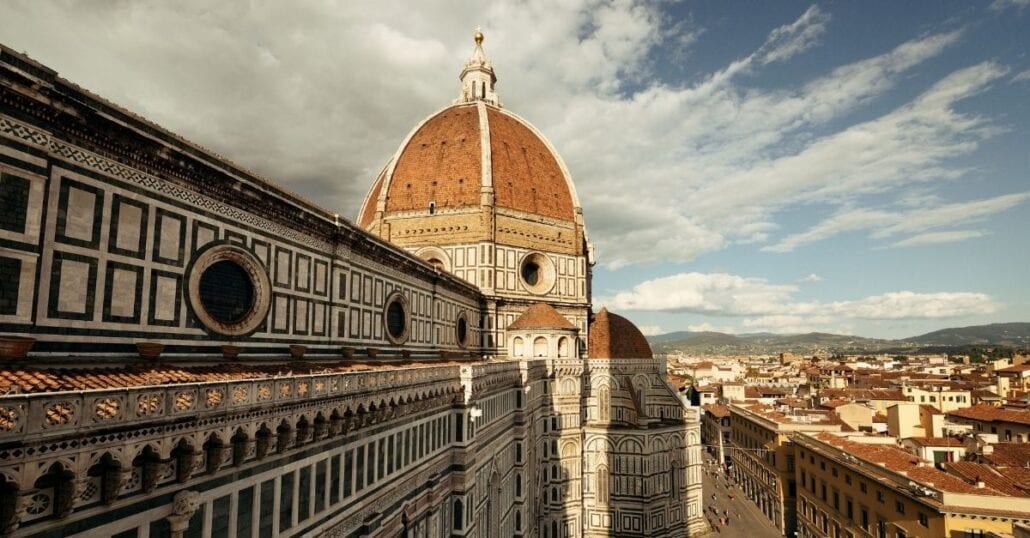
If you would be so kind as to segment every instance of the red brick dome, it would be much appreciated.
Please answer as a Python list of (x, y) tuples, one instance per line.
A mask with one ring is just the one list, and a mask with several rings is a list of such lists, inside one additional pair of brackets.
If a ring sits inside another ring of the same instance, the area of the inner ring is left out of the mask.
[(588, 358), (605, 359), (652, 358), (653, 354), (647, 340), (641, 332), (632, 322), (621, 316), (609, 313), (603, 306), (590, 323), (589, 329)]
[(437, 210), (477, 207), (486, 203), (482, 192), (492, 190), (495, 207), (570, 222), (575, 221), (576, 209), (579, 204), (563, 163), (545, 138), (524, 120), (503, 109), (480, 101), (453, 105), (431, 116), (412, 131), (395, 156), (380, 174), (365, 199), (357, 222), (366, 229), (373, 224), (378, 207), (383, 207), (384, 215)]

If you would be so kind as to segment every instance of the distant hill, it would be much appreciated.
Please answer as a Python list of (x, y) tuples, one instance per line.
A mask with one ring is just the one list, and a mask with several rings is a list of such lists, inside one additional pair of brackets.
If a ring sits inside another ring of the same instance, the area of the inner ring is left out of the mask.
[(789, 351), (800, 353), (877, 351), (899, 347), (914, 347), (914, 344), (894, 341), (870, 339), (856, 336), (819, 333), (812, 333), (796, 335), (782, 335), (765, 333), (746, 335), (733, 335), (716, 332), (700, 332), (682, 338), (668, 339), (649, 339), (655, 352), (662, 353), (677, 351), (698, 354), (768, 354)]
[(944, 329), (922, 335), (899, 340), (875, 339), (852, 335), (813, 333), (790, 335), (763, 333), (732, 335), (718, 332), (694, 332), (681, 331), (647, 338), (656, 353), (680, 352), (691, 354), (774, 354), (782, 352), (791, 352), (803, 354), (826, 353), (894, 353), (917, 352), (924, 348), (932, 348), (938, 353), (944, 348), (955, 348), (979, 345), (995, 345), (1011, 347), (1030, 347), (1030, 323), (1004, 323), (969, 327)]
[(663, 342), (673, 340), (677, 340), (689, 337), (697, 333), (687, 331), (678, 331), (674, 332), (668, 333), (648, 337), (649, 342), (653, 343), (658, 342)]
[(1023, 347), (1030, 346), (1030, 323), (1020, 322), (1013, 322), (954, 328), (948, 328), (905, 339), (903, 340), (926, 346), (957, 346), (980, 345), (999, 345), (1011, 347)]

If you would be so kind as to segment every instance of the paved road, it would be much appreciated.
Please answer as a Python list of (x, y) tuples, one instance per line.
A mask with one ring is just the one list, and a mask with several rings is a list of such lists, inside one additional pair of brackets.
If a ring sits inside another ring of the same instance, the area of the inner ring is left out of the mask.
[[(703, 478), (704, 504), (706, 514), (714, 530), (720, 521), (710, 507), (714, 506), (718, 511), (719, 516), (723, 516), (724, 510), (729, 510), (730, 517), (728, 525), (721, 525), (720, 531), (712, 535), (729, 538), (774, 538), (782, 536), (778, 530), (768, 518), (751, 502), (740, 495), (737, 488), (733, 488), (734, 499), (730, 499), (725, 484), (725, 480), (705, 474)], [(706, 470), (713, 469), (706, 462)], [(713, 503), (712, 496), (713, 492), (716, 496)]]

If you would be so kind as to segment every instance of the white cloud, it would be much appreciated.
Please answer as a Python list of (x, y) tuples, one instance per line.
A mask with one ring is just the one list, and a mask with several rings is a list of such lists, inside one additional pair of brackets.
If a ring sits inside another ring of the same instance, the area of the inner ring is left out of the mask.
[(644, 336), (653, 336), (660, 335), (665, 333), (661, 326), (655, 325), (639, 325), (638, 328)]
[(810, 48), (816, 44), (818, 38), (825, 32), (830, 16), (821, 11), (816, 5), (811, 5), (796, 21), (775, 29), (769, 34), (768, 38), (757, 54), (762, 64), (786, 60)]
[(1030, 81), (1030, 69), (1019, 72), (1011, 78), (1010, 82), (1015, 82)]
[(1030, 0), (994, 0), (990, 6), (991, 9), (997, 11), (1002, 11), (1009, 8), (1012, 8), (1018, 11), (1021, 11), (1029, 6), (1030, 6)]
[(873, 228), (882, 224), (882, 222), (893, 218), (892, 214), (883, 211), (861, 210), (851, 210), (833, 216), (803, 232), (790, 235), (773, 245), (763, 247), (762, 251), (779, 252), (790, 252), (801, 245), (829, 238), (843, 232)]
[(729, 334), (734, 334), (737, 332), (736, 328), (729, 326), (717, 326), (706, 322), (698, 324), (692, 324), (687, 326), (687, 330), (693, 332), (717, 332)]
[(823, 282), (824, 278), (814, 273), (812, 273), (801, 279), (800, 278), (800, 282), (807, 283), (814, 283)]
[(820, 315), (812, 316), (788, 315), (770, 315), (757, 318), (744, 319), (741, 323), (743, 327), (752, 332), (757, 331), (784, 334), (796, 334), (816, 332), (843, 334), (840, 330), (830, 325), (838, 321), (831, 316)]
[(900, 291), (856, 299), (829, 302), (801, 301), (795, 298), (798, 286), (790, 284), (774, 284), (764, 279), (721, 273), (700, 273), (692, 272), (645, 281), (629, 289), (598, 300), (614, 310), (639, 310), (690, 313), (716, 316), (750, 318), (741, 322), (744, 328), (796, 332), (803, 329), (838, 326), (842, 319), (881, 320), (954, 318), (995, 313), (1000, 306), (988, 295), (974, 292), (945, 292), (923, 293)]
[[(867, 134), (843, 131), (809, 139), (809, 130), (839, 118), (886, 93), (904, 73), (959, 41), (960, 31), (927, 36), (904, 43), (883, 54), (840, 67), (793, 90), (768, 91), (737, 86), (734, 78), (757, 67), (756, 53), (728, 65), (696, 86), (681, 88), (659, 86), (642, 90), (628, 99), (576, 99), (566, 111), (566, 120), (553, 132), (578, 178), (592, 178), (589, 187), (581, 190), (592, 235), (598, 246), (598, 259), (610, 268), (667, 260), (687, 260), (734, 243), (764, 242), (775, 227), (775, 212), (799, 203), (847, 199), (857, 192), (897, 188), (928, 177), (954, 177), (955, 172), (933, 164), (964, 151), (954, 139), (988, 135), (971, 127), (964, 116), (950, 116), (919, 131), (901, 123), (907, 121), (901, 110)], [(843, 154), (846, 172), (852, 185), (834, 188)], [(604, 226), (599, 231), (590, 215), (604, 215)], [(627, 210), (647, 217), (619, 218)], [(635, 209), (625, 210), (625, 200), (635, 200)], [(919, 109), (932, 117), (930, 103)], [(642, 182), (649, 187), (643, 192), (638, 187)], [(654, 247), (640, 250), (641, 243)], [(607, 136), (617, 130), (621, 137)]]
[(897, 248), (951, 243), (984, 236), (985, 232), (974, 230), (955, 230), (957, 231), (937, 232), (930, 232), (916, 235), (894, 243), (890, 247)]
[(617, 293), (609, 298), (598, 300), (602, 304), (607, 304), (614, 310), (649, 310), (727, 315), (747, 315), (769, 313), (775, 309), (775, 305), (786, 301), (797, 288), (793, 285), (776, 285), (759, 278), (749, 278), (723, 273), (701, 273), (691, 272), (646, 281), (627, 291)]
[[(940, 205), (930, 208), (921, 207), (904, 211), (889, 211), (865, 209), (852, 209), (843, 211), (820, 222), (805, 231), (789, 235), (773, 245), (765, 246), (762, 250), (773, 252), (791, 252), (800, 246), (829, 238), (842, 233), (862, 230), (869, 231), (872, 239), (883, 239), (901, 234), (918, 233), (937, 228), (958, 226), (980, 221), (1030, 200), (1030, 193), (1015, 193), (987, 199)], [(908, 246), (947, 242), (977, 237), (984, 234), (978, 232), (954, 231), (922, 234), (920, 239), (912, 238), (895, 243), (891, 246)]]
[(990, 314), (997, 311), (998, 306), (987, 294), (964, 292), (921, 293), (901, 291), (866, 298), (855, 301), (841, 301), (833, 304), (833, 311), (845, 316), (862, 319), (877, 320), (912, 319), (933, 319), (959, 317), (973, 315)]
[(982, 118), (957, 113), (950, 107), (957, 101), (981, 91), (991, 82), (1004, 74), (1006, 69), (988, 62), (950, 74), (911, 103), (876, 119), (856, 125), (813, 142), (799, 152), (760, 164), (732, 175), (702, 191), (697, 198), (712, 197), (729, 206), (769, 206), (778, 203), (842, 201), (852, 199), (861, 194), (896, 190), (901, 184), (955, 178), (962, 172), (942, 166), (944, 161), (974, 149), (976, 140), (994, 134)]

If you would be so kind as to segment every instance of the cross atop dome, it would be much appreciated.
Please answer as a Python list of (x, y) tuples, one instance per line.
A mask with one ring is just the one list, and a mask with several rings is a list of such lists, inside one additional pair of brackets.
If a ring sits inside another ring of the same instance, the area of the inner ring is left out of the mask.
[(497, 79), (490, 62), (487, 58), (482, 47), (484, 36), (480, 28), (476, 29), (474, 36), (475, 47), (471, 56), (466, 62), (460, 75), (461, 87), (461, 92), (454, 104), (478, 101), (484, 101), (500, 108), (501, 104), (495, 90), (495, 84)]

